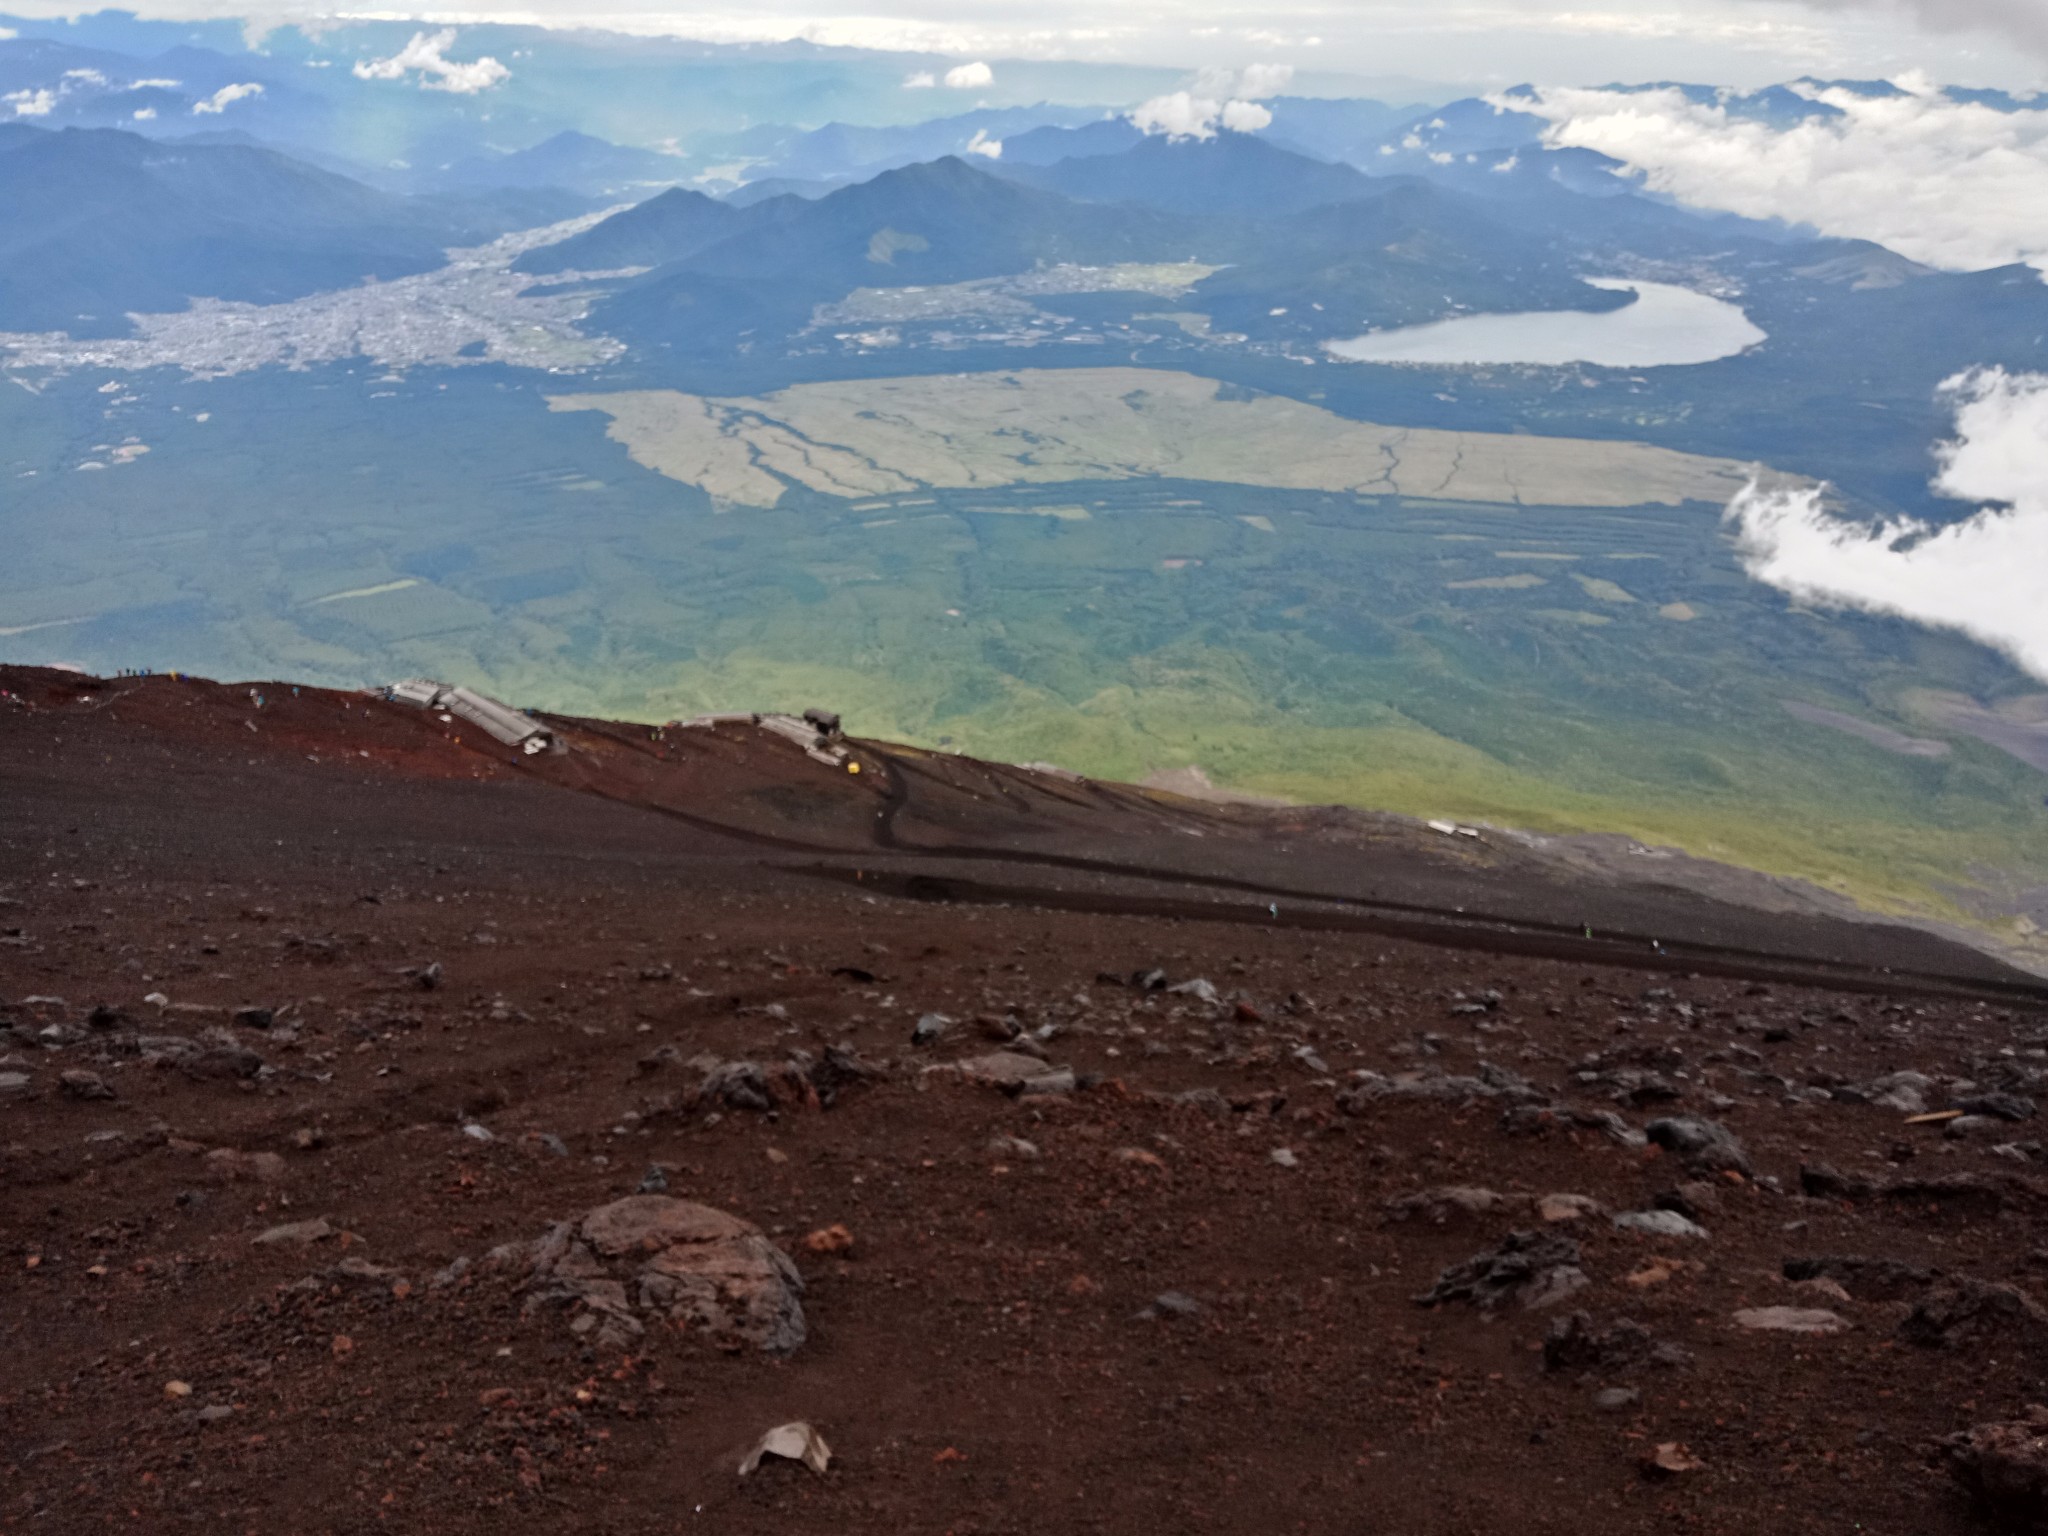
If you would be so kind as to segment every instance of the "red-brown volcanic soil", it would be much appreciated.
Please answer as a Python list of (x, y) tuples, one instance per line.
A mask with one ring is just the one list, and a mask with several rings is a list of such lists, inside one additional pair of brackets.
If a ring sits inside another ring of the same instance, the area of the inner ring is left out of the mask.
[[(556, 721), (569, 751), (526, 758), (422, 711), (321, 690), (0, 670), (0, 1531), (431, 1532), (1881, 1532), (1903, 1536), (2024, 1529), (2048, 1493), (2040, 1429), (1982, 1430), (1974, 1462), (1947, 1441), (2047, 1398), (2048, 1158), (2034, 1104), (2048, 1078), (2048, 997), (2036, 980), (1931, 934), (1585, 876), (1493, 838), (1443, 838), (1388, 817), (1220, 806), (855, 741), (851, 775), (749, 726), (677, 731)], [(647, 1309), (623, 1342), (600, 1303), (543, 1295), (527, 1244), (607, 1203), (652, 1187), (756, 1223), (801, 1273), (804, 1340), (783, 1354)], [(742, 1480), (738, 1462), (766, 1429), (812, 1422), (835, 1452), (827, 1472), (776, 1459)], [(952, 1068), (1004, 1048), (1022, 1092)], [(1440, 1273), (1493, 1253), (1476, 1282)]]

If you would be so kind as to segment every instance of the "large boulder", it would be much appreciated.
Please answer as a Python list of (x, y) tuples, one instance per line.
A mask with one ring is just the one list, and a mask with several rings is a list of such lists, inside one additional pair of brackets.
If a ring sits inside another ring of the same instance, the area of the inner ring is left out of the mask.
[(706, 1206), (661, 1195), (634, 1195), (594, 1209), (577, 1220), (558, 1223), (528, 1249), (533, 1263), (525, 1284), (528, 1311), (555, 1306), (572, 1311), (571, 1330), (606, 1348), (627, 1348), (644, 1335), (649, 1323), (663, 1323), (731, 1349), (752, 1347), (780, 1355), (796, 1349), (807, 1335), (800, 1299), (804, 1284), (792, 1261), (750, 1222)]
[(2012, 1532), (2048, 1532), (2048, 1408), (2033, 1404), (2021, 1421), (1981, 1424), (1950, 1439), (1945, 1446), (1948, 1468), (1959, 1483), (1975, 1496), (2000, 1529)]

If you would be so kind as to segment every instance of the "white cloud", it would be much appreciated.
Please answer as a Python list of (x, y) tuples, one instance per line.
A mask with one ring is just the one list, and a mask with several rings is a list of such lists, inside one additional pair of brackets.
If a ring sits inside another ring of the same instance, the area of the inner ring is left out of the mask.
[(1220, 120), (1224, 128), (1239, 133), (1252, 133), (1260, 131), (1271, 125), (1273, 118), (1272, 111), (1252, 100), (1232, 100), (1225, 103), (1220, 114)]
[(64, 71), (62, 79), (68, 85), (73, 82), (83, 85), (102, 86), (108, 85), (108, 79), (102, 72), (91, 68), (77, 68)]
[(237, 101), (260, 96), (265, 89), (260, 83), (232, 83), (219, 89), (211, 97), (194, 103), (191, 111), (196, 115), (218, 115), (224, 113), (227, 107)]
[(937, 86), (937, 76), (929, 71), (916, 71), (908, 75), (903, 82), (903, 89), (931, 89)]
[(32, 90), (23, 89), (0, 96), (0, 105), (12, 106), (15, 118), (48, 116), (54, 108), (57, 98), (56, 93), (48, 89)]
[[(1981, 31), (2006, 36), (2030, 52), (2048, 58), (2048, 9), (2035, 0), (1890, 0), (1889, 9), (1911, 15), (1919, 24), (1935, 32)], [(1836, 11), (1868, 11), (1884, 7), (1869, 0), (1803, 0), (1816, 9)]]
[(132, 115), (135, 121), (148, 121), (156, 119), (158, 115), (157, 109), (152, 108), (137, 109)]
[(486, 56), (469, 63), (447, 59), (444, 51), (454, 45), (458, 33), (452, 27), (433, 34), (415, 33), (406, 46), (388, 59), (355, 62), (352, 73), (365, 80), (400, 80), (415, 72), (422, 88), (458, 94), (475, 94), (494, 87), (510, 77), (510, 70), (494, 58)]
[(0, 27), (0, 41), (14, 40), (19, 36), (18, 32), (14, 29), (4, 27)]
[(166, 78), (146, 78), (131, 82), (122, 89), (130, 91), (149, 89), (177, 89), (183, 84), (180, 80)]
[(1991, 369), (1953, 377), (1941, 389), (1956, 405), (1957, 437), (1935, 450), (1940, 467), (1932, 488), (1947, 497), (1995, 504), (1940, 529), (1909, 519), (1871, 527), (1833, 517), (1822, 505), (1825, 489), (1771, 492), (1752, 485), (1733, 500), (1726, 515), (1739, 535), (1739, 553), (1747, 573), (1809, 603), (1892, 615), (1962, 633), (2005, 653), (2034, 675), (2048, 681), (2048, 376)]
[(1629, 163), (1652, 189), (1699, 206), (1810, 224), (1827, 234), (1875, 240), (1929, 265), (1971, 270), (2023, 260), (2048, 261), (2048, 100), (2011, 113), (1957, 100), (1908, 75), (1901, 95), (1867, 96), (1836, 88), (1798, 87), (1828, 111), (1780, 126), (1743, 113), (1744, 97), (1699, 104), (1676, 90), (1546, 89), (1500, 102), (1547, 119), (1546, 143), (1595, 149)]
[(945, 73), (944, 82), (946, 87), (959, 90), (986, 88), (994, 83), (994, 72), (987, 63), (978, 61), (953, 67)]
[(980, 156), (993, 160), (1001, 159), (1004, 144), (998, 139), (990, 139), (985, 129), (978, 129), (966, 148), (968, 154)]
[(1257, 101), (1282, 94), (1292, 82), (1295, 71), (1291, 64), (1251, 64), (1243, 72), (1236, 86), (1236, 95), (1247, 101)]
[(1195, 96), (1184, 90), (1147, 100), (1129, 114), (1131, 123), (1147, 135), (1163, 134), (1173, 139), (1213, 137), (1220, 104), (1213, 99)]
[(1270, 125), (1273, 116), (1267, 109), (1252, 101), (1239, 99), (1221, 100), (1185, 89), (1149, 100), (1128, 114), (1130, 121), (1146, 135), (1163, 135), (1171, 139), (1213, 139), (1219, 126), (1234, 132), (1254, 133)]

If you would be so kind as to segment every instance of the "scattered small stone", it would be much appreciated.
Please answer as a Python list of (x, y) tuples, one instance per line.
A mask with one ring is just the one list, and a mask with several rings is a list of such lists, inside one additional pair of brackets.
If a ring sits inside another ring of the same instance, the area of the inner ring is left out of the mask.
[(217, 1423), (233, 1416), (235, 1410), (231, 1405), (217, 1404), (200, 1409), (197, 1416), (202, 1423)]
[(804, 1247), (811, 1253), (825, 1255), (846, 1253), (854, 1247), (856, 1239), (848, 1227), (840, 1222), (810, 1232), (804, 1240)]
[(1614, 1413), (1624, 1412), (1639, 1405), (1641, 1401), (1641, 1392), (1635, 1389), (1615, 1387), (1604, 1389), (1596, 1393), (1593, 1400), (1596, 1408), (1603, 1412)]
[(637, 1189), (640, 1194), (663, 1194), (668, 1190), (669, 1184), (665, 1170), (658, 1164), (650, 1167), (640, 1180)]
[(109, 1100), (116, 1097), (114, 1090), (97, 1074), (80, 1069), (71, 1069), (61, 1073), (59, 1077), (60, 1092), (67, 1098), (81, 1101), (98, 1100)]
[(165, 1383), (164, 1392), (165, 1396), (174, 1399), (183, 1399), (188, 1397), (192, 1394), (193, 1388), (187, 1381), (173, 1379)]
[(1540, 1198), (1537, 1207), (1538, 1216), (1547, 1223), (1564, 1223), (1597, 1218), (1604, 1213), (1598, 1202), (1586, 1196), (1574, 1194), (1553, 1194)]
[(276, 1011), (268, 1007), (246, 1006), (235, 1010), (231, 1017), (234, 1024), (247, 1028), (266, 1031), (272, 1028), (276, 1019)]
[(1296, 1154), (1290, 1149), (1286, 1147), (1278, 1147), (1271, 1150), (1269, 1157), (1271, 1162), (1284, 1168), (1296, 1168), (1299, 1164), (1299, 1160)]
[(16, 1071), (0, 1071), (0, 1099), (25, 1097), (31, 1092), (32, 1080), (28, 1074)]
[(1203, 1309), (1199, 1302), (1184, 1293), (1176, 1291), (1165, 1291), (1154, 1298), (1146, 1312), (1151, 1316), (1167, 1318), (1183, 1318), (1198, 1315)]
[(917, 1021), (911, 1036), (911, 1045), (920, 1047), (933, 1044), (943, 1037), (954, 1022), (950, 1017), (941, 1013), (932, 1012), (922, 1015)]
[(989, 1142), (989, 1151), (998, 1156), (1022, 1160), (1032, 1160), (1040, 1157), (1040, 1149), (1031, 1141), (1008, 1134), (998, 1134)]
[(462, 1125), (461, 1134), (470, 1139), (482, 1143), (488, 1143), (494, 1141), (497, 1137), (486, 1127), (476, 1122), (470, 1122)]

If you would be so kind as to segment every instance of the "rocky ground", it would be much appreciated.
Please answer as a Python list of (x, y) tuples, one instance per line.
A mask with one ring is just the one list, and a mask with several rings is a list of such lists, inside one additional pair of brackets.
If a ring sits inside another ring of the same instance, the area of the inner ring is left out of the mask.
[[(1257, 830), (1155, 797), (1074, 791), (1056, 816), (994, 782), (914, 824), (947, 854), (861, 843), (923, 768), (868, 747), (863, 784), (741, 730), (708, 744), (584, 728), (565, 759), (537, 767), (394, 706), (156, 681), (141, 689), (0, 673), (0, 1530), (326, 1531), (1712, 1531), (1950, 1533), (2026, 1530), (2048, 1507), (2046, 1152), (2036, 1104), (2048, 1079), (2048, 999), (2024, 979), (1902, 935), (1894, 975), (1863, 960), (1888, 930), (1708, 952), (1538, 950), (1529, 910), (1497, 929), (1398, 927), (1385, 909), (1427, 888), (1510, 894), (1511, 863), (1419, 865), (1400, 843), (1346, 833), (1350, 879), (1381, 906), (1259, 898), (1272, 873), (1239, 844)], [(1193, 866), (1241, 877), (1231, 892), (1089, 867), (1115, 830), (1201, 847)], [(1010, 867), (1030, 817), (1093, 829)], [(1604, 915), (1638, 901), (1672, 932), (1661, 897), (1579, 892)], [(987, 822), (972, 892), (957, 878), (980, 803)], [(781, 1450), (739, 1473), (764, 1432), (796, 1422)], [(988, 894), (1033, 867), (1040, 898)]]

